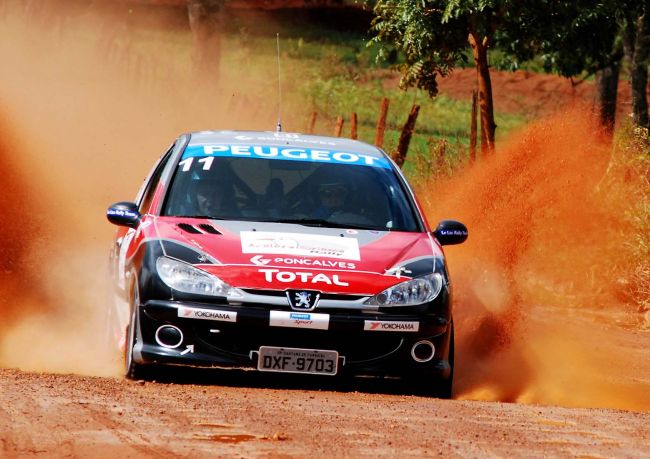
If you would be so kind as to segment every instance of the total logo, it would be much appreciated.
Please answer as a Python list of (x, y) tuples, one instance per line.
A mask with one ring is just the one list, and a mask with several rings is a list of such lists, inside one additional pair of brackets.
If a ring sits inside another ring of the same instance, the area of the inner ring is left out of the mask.
[(326, 260), (305, 258), (285, 257), (265, 258), (261, 255), (256, 255), (250, 259), (250, 262), (258, 266), (264, 266), (268, 265), (272, 262), (274, 264), (280, 264), (292, 266), (303, 266), (323, 268), (342, 269), (350, 269), (352, 270), (357, 269), (355, 263), (332, 260)]
[(350, 283), (340, 280), (338, 274), (329, 275), (322, 273), (315, 274), (310, 272), (298, 272), (282, 271), (278, 269), (272, 269), (259, 269), (259, 272), (264, 274), (266, 282), (272, 282), (289, 283), (298, 280), (303, 283), (335, 285), (348, 287)]

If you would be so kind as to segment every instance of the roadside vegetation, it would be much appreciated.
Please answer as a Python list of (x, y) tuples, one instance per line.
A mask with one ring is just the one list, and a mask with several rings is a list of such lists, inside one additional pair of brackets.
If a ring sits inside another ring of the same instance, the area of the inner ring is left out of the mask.
[(617, 181), (620, 187), (625, 188), (629, 206), (628, 210), (622, 217), (629, 223), (632, 230), (624, 251), (626, 256), (630, 263), (629, 276), (623, 280), (624, 284), (625, 300), (637, 305), (640, 313), (644, 314), (641, 325), (645, 328), (650, 328), (650, 137), (648, 129), (639, 127), (628, 121), (616, 134), (610, 170), (607, 179)]
[[(402, 128), (413, 105), (418, 104), (421, 108), (405, 166), (407, 173), (416, 173), (416, 165), (428, 164), (428, 158), (444, 151), (445, 157), (442, 161), (450, 167), (468, 160), (472, 103), (470, 91), (465, 100), (453, 99), (443, 94), (431, 99), (427, 91), (415, 87), (405, 91), (399, 88), (399, 74), (392, 69), (394, 62), (378, 59), (379, 47), (370, 43), (370, 34), (361, 28), (352, 31), (313, 25), (296, 26), (288, 17), (285, 21), (281, 18), (271, 25), (264, 25), (258, 30), (251, 30), (252, 24), (244, 20), (228, 27), (223, 44), (222, 65), (225, 81), (229, 81), (228, 72), (237, 73), (242, 66), (251, 69), (251, 74), (258, 77), (260, 72), (265, 75), (265, 82), (256, 90), (263, 95), (277, 93), (277, 73), (275, 32), (281, 30), (281, 58), (284, 99), (283, 113), (285, 130), (307, 131), (312, 113), (317, 113), (314, 134), (333, 135), (337, 117), (342, 116), (344, 120), (342, 136), (350, 136), (350, 116), (356, 112), (358, 119), (358, 139), (373, 143), (382, 97), (390, 100), (386, 129), (384, 148), (389, 153), (395, 150)], [(532, 118), (528, 112), (502, 112), (497, 109), (495, 116), (499, 138), (503, 138), (514, 129), (522, 126)], [(265, 99), (270, 112), (276, 101)]]
[[(439, 177), (448, 176), (469, 163), (469, 141), (472, 103), (470, 93), (464, 101), (441, 94), (432, 99), (427, 88), (399, 89), (399, 74), (390, 68), (404, 60), (397, 51), (392, 55), (385, 47), (386, 59), (378, 61), (379, 47), (368, 45), (373, 35), (359, 25), (298, 21), (290, 15), (254, 16), (243, 15), (226, 23), (221, 39), (220, 78), (205, 78), (205, 84), (228, 96), (226, 102), (214, 110), (233, 111), (242, 106), (254, 107), (254, 122), (245, 127), (274, 130), (277, 115), (278, 89), (275, 33), (280, 32), (283, 102), (282, 113), (284, 130), (300, 132), (308, 131), (311, 116), (316, 113), (315, 134), (332, 135), (337, 116), (345, 119), (342, 136), (350, 136), (350, 114), (358, 114), (358, 139), (372, 143), (382, 97), (390, 98), (384, 149), (389, 153), (395, 149), (403, 125), (413, 104), (419, 104), (421, 108), (404, 170), (420, 189), (428, 189)], [(634, 234), (624, 252), (632, 267), (622, 281), (622, 293), (643, 312), (650, 309), (650, 143), (646, 129), (619, 120), (610, 169), (605, 180), (615, 180), (628, 192), (629, 206), (624, 218), (629, 221)], [(118, 22), (120, 27), (101, 30), (99, 42), (87, 44), (97, 47), (132, 80), (142, 79), (144, 91), (150, 75), (169, 80), (170, 85), (189, 73), (192, 66), (192, 37), (184, 18), (169, 20), (161, 27), (160, 21), (143, 21), (147, 11), (136, 9)], [(531, 111), (505, 112), (496, 104), (494, 110), (498, 142), (530, 121), (534, 115)], [(503, 49), (489, 49), (491, 65), (501, 68), (513, 67), (513, 61)], [(49, 25), (59, 34), (79, 33), (82, 40), (87, 35), (78, 28), (66, 28), (67, 17), (58, 23), (48, 16)], [(517, 67), (540, 71), (545, 65), (540, 56), (532, 56), (532, 60), (516, 62)], [(471, 56), (467, 49), (461, 49), (457, 67), (471, 65)], [(89, 23), (87, 27), (97, 29), (97, 24)], [(241, 124), (225, 127), (242, 128)], [(182, 8), (173, 14), (182, 14)]]

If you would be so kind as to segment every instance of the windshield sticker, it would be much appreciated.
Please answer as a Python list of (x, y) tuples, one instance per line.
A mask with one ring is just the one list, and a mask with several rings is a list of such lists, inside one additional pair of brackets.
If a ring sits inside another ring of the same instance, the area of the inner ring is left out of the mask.
[(242, 253), (261, 254), (271, 254), (301, 256), (336, 258), (360, 261), (359, 245), (357, 239), (340, 237), (308, 234), (252, 231), (241, 231)]
[(188, 171), (193, 163), (193, 158), (204, 158), (199, 161), (205, 171), (211, 168), (212, 162), (204, 159), (215, 157), (241, 157), (298, 161), (303, 161), (327, 163), (371, 166), (390, 169), (390, 162), (384, 157), (378, 157), (360, 153), (320, 149), (252, 145), (248, 146), (242, 145), (203, 145), (199, 146), (189, 146), (185, 149), (180, 165), (183, 171)]

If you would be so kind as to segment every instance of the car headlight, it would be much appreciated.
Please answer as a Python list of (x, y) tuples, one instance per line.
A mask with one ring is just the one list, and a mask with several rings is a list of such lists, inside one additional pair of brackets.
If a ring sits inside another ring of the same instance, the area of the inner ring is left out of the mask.
[(217, 277), (186, 263), (163, 256), (157, 259), (156, 264), (156, 268), (159, 276), (165, 284), (174, 289), (186, 293), (206, 295), (226, 297), (242, 297), (244, 293), (237, 289), (226, 283)]
[(372, 297), (365, 301), (365, 305), (384, 306), (410, 306), (422, 304), (430, 301), (437, 297), (441, 290), (443, 285), (443, 279), (441, 274), (437, 273), (433, 273), (427, 275), (409, 280), (393, 286)]

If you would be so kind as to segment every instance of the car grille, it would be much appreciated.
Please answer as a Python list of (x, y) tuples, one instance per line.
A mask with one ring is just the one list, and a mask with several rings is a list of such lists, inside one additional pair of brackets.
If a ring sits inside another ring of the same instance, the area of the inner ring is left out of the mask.
[[(348, 301), (353, 301), (358, 300), (365, 297), (360, 295), (337, 294), (325, 293), (320, 293), (320, 299), (326, 299)], [(250, 294), (267, 296), (272, 297), (277, 297), (286, 298), (286, 291), (271, 290), (249, 289), (241, 289), (245, 292)]]

